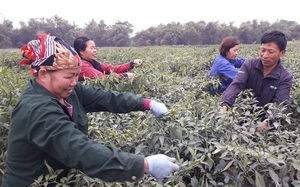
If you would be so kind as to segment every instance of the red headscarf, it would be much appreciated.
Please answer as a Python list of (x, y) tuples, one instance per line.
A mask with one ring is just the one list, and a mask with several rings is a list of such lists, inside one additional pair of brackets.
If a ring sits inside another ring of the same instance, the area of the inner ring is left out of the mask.
[(31, 65), (31, 72), (35, 77), (40, 69), (53, 70), (76, 68), (81, 66), (81, 60), (79, 56), (73, 48), (60, 38), (53, 36), (48, 35), (50, 34), (39, 34), (38, 37), (40, 39), (31, 41), (22, 47), (21, 50), (22, 55), (25, 59), (21, 60), (20, 63), (22, 65)]

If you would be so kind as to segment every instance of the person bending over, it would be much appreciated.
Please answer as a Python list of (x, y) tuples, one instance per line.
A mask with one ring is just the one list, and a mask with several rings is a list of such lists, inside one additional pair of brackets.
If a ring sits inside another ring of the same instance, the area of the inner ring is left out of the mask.
[(88, 137), (88, 112), (106, 111), (116, 113), (127, 113), (133, 111), (140, 111), (151, 110), (155, 117), (160, 117), (168, 113), (167, 107), (162, 103), (137, 96), (129, 92), (122, 93), (81, 84), (78, 80), (82, 63), (76, 51), (60, 38), (46, 34), (40, 34), (38, 40), (32, 40), (21, 48), (22, 55), (26, 58), (19, 63), (31, 65), (31, 72), (35, 78), (29, 80), (14, 109), (11, 116), (11, 123), (8, 136), (8, 147), (6, 159), (6, 165), (2, 181), (2, 187), (26, 187), (33, 183), (39, 176), (49, 174), (45, 162), (46, 162), (55, 170), (61, 169), (65, 170), (57, 178), (57, 183), (61, 177), (66, 177), (69, 170), (73, 168), (81, 171), (91, 177), (96, 177), (108, 182), (115, 181), (129, 181), (133, 182), (142, 179), (144, 174), (149, 174), (158, 179), (165, 177), (179, 169), (178, 165), (174, 163), (175, 159), (163, 154), (159, 154), (148, 156), (138, 155), (124, 152), (114, 147), (109, 147), (96, 142)]
[[(277, 105), (283, 104), (288, 110), (290, 103), (290, 92), (292, 85), (292, 76), (290, 72), (281, 64), (281, 58), (285, 55), (287, 42), (284, 33), (277, 31), (273, 31), (264, 34), (261, 39), (261, 44), (259, 53), (261, 58), (259, 58), (248, 60), (242, 65), (235, 78), (225, 91), (222, 96), (222, 102), (223, 110), (226, 111), (233, 105), (238, 94), (243, 90), (250, 89), (254, 91), (254, 96), (258, 101), (258, 106), (264, 106), (269, 103), (274, 103)], [(271, 125), (273, 121), (279, 119), (271, 119), (267, 114), (262, 117), (263, 127), (259, 126), (256, 129), (260, 131)]]
[(77, 53), (80, 57), (82, 60), (82, 66), (81, 71), (79, 75), (79, 80), (82, 81), (84, 80), (84, 77), (88, 77), (92, 79), (94, 79), (97, 77), (103, 77), (107, 76), (112, 72), (113, 72), (117, 75), (119, 79), (121, 79), (125, 77), (133, 77), (135, 73), (127, 72), (130, 70), (135, 66), (133, 65), (141, 66), (143, 62), (141, 59), (135, 59), (134, 61), (125, 63), (120, 65), (112, 65), (97, 61), (97, 48), (95, 42), (91, 39), (84, 36), (82, 36), (75, 39), (73, 46)]
[(237, 58), (240, 42), (237, 37), (233, 36), (226, 36), (222, 41), (219, 47), (219, 51), (220, 53), (214, 61), (210, 71), (210, 77), (212, 78), (217, 75), (220, 80), (221, 84), (218, 88), (213, 91), (213, 93), (217, 93), (222, 94), (232, 82), (238, 72), (238, 68), (240, 68), (243, 63), (248, 59), (244, 58)]

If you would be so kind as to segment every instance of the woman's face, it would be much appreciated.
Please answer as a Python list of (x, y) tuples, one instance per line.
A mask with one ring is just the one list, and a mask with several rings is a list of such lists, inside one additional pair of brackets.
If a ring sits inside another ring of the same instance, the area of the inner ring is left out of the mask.
[(66, 69), (53, 71), (49, 71), (43, 70), (45, 71), (43, 77), (43, 86), (51, 93), (60, 101), (62, 102), (64, 98), (67, 98), (72, 92), (78, 81), (78, 76), (80, 72), (81, 68), (79, 66), (78, 68), (70, 69)]
[(84, 51), (80, 51), (80, 54), (82, 58), (89, 60), (96, 60), (97, 56), (97, 51), (95, 43), (93, 40), (90, 40), (86, 42), (87, 47), (86, 48)]
[(234, 47), (230, 48), (230, 49), (226, 54), (226, 58), (230, 60), (233, 60), (237, 57), (238, 53), (239, 45), (235, 45)]

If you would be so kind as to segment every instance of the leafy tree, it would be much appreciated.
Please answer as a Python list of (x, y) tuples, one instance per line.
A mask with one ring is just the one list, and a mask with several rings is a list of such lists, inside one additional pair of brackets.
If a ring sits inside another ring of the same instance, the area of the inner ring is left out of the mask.
[(219, 23), (217, 22), (209, 22), (206, 26), (204, 32), (203, 31), (204, 42), (203, 44), (209, 45), (210, 44), (215, 44), (219, 43), (220, 40), (221, 42), (222, 37), (221, 39), (220, 35), (222, 31), (219, 26)]
[(71, 25), (68, 21), (56, 15), (48, 19), (46, 19), (45, 25), (49, 26), (47, 27), (48, 31), (45, 32), (50, 33), (51, 33), (51, 35), (57, 36), (63, 38), (66, 42), (71, 43), (75, 40), (74, 35), (70, 35), (70, 34), (75, 32), (77, 28), (75, 25)]
[(182, 40), (185, 45), (200, 45), (201, 43), (201, 32), (199, 32), (197, 31), (197, 27), (196, 23), (192, 22), (189, 22), (184, 25), (184, 28), (181, 35)]
[(142, 46), (165, 45), (212, 45), (219, 44), (224, 37), (231, 35), (238, 36), (243, 44), (259, 43), (261, 37), (265, 32), (273, 30), (279, 30), (285, 33), (288, 41), (296, 40), (300, 39), (299, 25), (296, 21), (279, 20), (272, 24), (267, 21), (262, 21), (254, 20), (241, 23), (239, 27), (235, 27), (232, 22), (228, 24), (221, 24), (218, 22), (209, 22), (201, 21), (195, 22), (191, 21), (185, 24), (173, 22), (166, 24), (160, 24), (156, 27), (152, 27), (141, 31), (132, 36), (133, 29), (133, 25), (126, 21), (124, 22), (117, 21), (114, 25), (106, 25), (103, 19), (98, 23), (93, 19), (82, 28), (70, 23), (66, 20), (56, 15), (50, 18), (32, 18), (26, 23), (20, 21), (20, 27), (14, 29), (11, 21), (4, 19), (0, 22), (0, 48), (19, 48), (31, 40), (36, 38), (36, 33), (46, 33), (63, 38), (68, 43), (73, 44), (76, 37), (85, 36), (92, 38), (98, 47), (110, 46), (115, 47), (120, 46)]
[(295, 25), (290, 27), (291, 33), (291, 38), (296, 40), (300, 40), (300, 25), (296, 24), (298, 25)]
[(13, 24), (12, 22), (8, 20), (4, 20), (2, 24), (0, 24), (0, 48), (8, 48), (12, 46), (13, 45), (11, 40), (9, 39), (12, 37), (13, 29)]
[(255, 36), (254, 32), (255, 32), (253, 28), (252, 23), (250, 21), (242, 23), (239, 29), (239, 37), (242, 43), (244, 43), (248, 44), (253, 43), (253, 37)]
[(156, 37), (155, 41), (156, 45), (180, 45), (184, 43), (182, 43), (181, 34), (183, 30), (183, 26), (178, 21), (177, 23), (173, 22), (166, 25), (160, 24), (156, 29)]
[(109, 46), (120, 47), (129, 46), (130, 44), (130, 35), (132, 34), (133, 30), (133, 25), (128, 22), (127, 21), (123, 22), (118, 21), (118, 22), (111, 26), (109, 30), (108, 36), (109, 40)]
[(138, 32), (136, 34), (133, 38), (133, 42), (135, 46), (151, 46), (155, 45), (155, 34), (152, 32), (156, 29), (154, 27), (150, 27), (149, 29)]
[(14, 43), (13, 47), (19, 48), (23, 46), (24, 44), (29, 42), (31, 40), (36, 38), (35, 31), (34, 34), (26, 24), (25, 22), (20, 22), (20, 28), (16, 29), (15, 32), (15, 37), (13, 39)]
[(81, 33), (81, 35), (86, 36), (93, 39), (94, 40), (96, 45), (100, 47), (102, 46), (106, 46), (108, 45), (107, 41), (109, 29), (109, 27), (105, 24), (103, 20), (102, 20), (97, 24), (95, 20), (93, 19), (88, 23), (87, 23), (85, 27), (83, 29)]

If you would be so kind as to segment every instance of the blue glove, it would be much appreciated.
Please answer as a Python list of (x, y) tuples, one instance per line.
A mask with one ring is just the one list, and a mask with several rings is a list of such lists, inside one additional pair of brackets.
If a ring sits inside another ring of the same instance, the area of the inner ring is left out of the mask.
[(150, 109), (152, 113), (153, 113), (156, 118), (158, 118), (168, 113), (168, 110), (164, 104), (162, 103), (157, 102), (152, 100), (151, 102), (153, 102), (153, 103)]
[(173, 163), (176, 159), (174, 158), (172, 158), (162, 154), (156, 154), (158, 155), (154, 155), (146, 157), (146, 159), (148, 162), (149, 169), (147, 173), (153, 176), (157, 179), (159, 179), (163, 178), (167, 176), (172, 172), (180, 170), (178, 165)]

